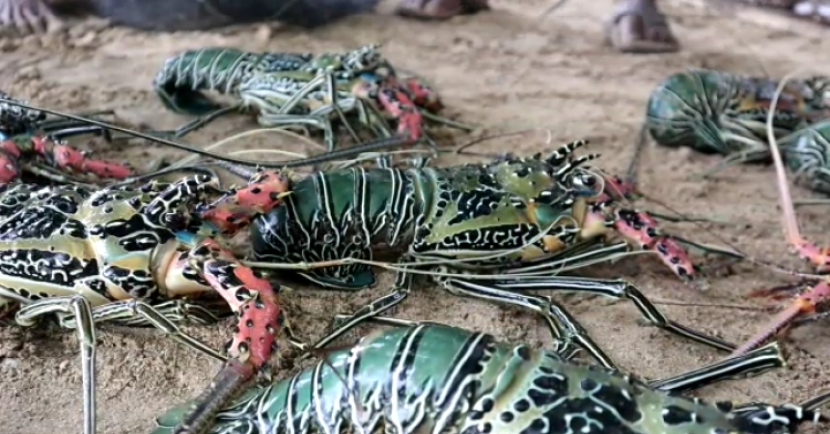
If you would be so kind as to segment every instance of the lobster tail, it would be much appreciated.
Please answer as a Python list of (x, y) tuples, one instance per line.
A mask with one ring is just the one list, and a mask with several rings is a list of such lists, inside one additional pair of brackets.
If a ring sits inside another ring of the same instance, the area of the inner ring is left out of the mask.
[(287, 24), (310, 28), (326, 24), (346, 16), (371, 12), (377, 4), (379, 0), (183, 0), (92, 0), (94, 12), (118, 24), (145, 30), (171, 31), (194, 30), (204, 30), (236, 24), (244, 24), (272, 20), (276, 20)]

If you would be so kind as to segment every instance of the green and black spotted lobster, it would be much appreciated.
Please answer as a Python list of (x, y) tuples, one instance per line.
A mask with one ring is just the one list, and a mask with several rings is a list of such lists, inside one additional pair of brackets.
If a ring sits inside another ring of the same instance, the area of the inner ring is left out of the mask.
[[(218, 434), (292, 433), (393, 432), (400, 434), (419, 432), (446, 432), (496, 434), (516, 433), (645, 434), (793, 434), (804, 421), (827, 422), (816, 410), (830, 400), (830, 392), (798, 405), (787, 404), (777, 406), (761, 403), (735, 405), (730, 402), (710, 403), (668, 392), (685, 381), (662, 381), (647, 383), (619, 371), (576, 363), (559, 351), (538, 351), (527, 345), (513, 346), (498, 342), (490, 335), (434, 324), (419, 324), (369, 335), (349, 349), (338, 351), (286, 380), (254, 388), (190, 432)], [(157, 420), (156, 434), (171, 434), (182, 420), (185, 406), (171, 410)], [(758, 363), (745, 359), (736, 363)]]
[[(176, 112), (203, 117), (177, 130), (175, 136), (180, 137), (220, 115), (236, 108), (250, 108), (256, 110), (258, 123), (264, 126), (310, 126), (323, 130), (329, 151), (335, 148), (335, 136), (331, 123), (332, 118), (338, 118), (357, 142), (361, 141), (352, 124), (371, 130), (375, 138), (393, 135), (384, 118), (391, 118), (398, 124), (397, 134), (409, 136), (414, 142), (422, 138), (425, 111), (437, 112), (442, 106), (437, 94), (418, 79), (401, 80), (390, 64), (380, 53), (376, 44), (343, 53), (254, 53), (228, 48), (214, 48), (189, 51), (167, 60), (154, 80), (154, 88), (166, 107)], [(233, 96), (239, 100), (239, 105), (222, 108), (204, 95), (207, 90)], [(346, 118), (347, 114), (357, 113), (357, 120)]]
[[(574, 151), (587, 142), (578, 140), (548, 154), (525, 158), (508, 158), (488, 163), (441, 168), (381, 169), (354, 168), (316, 173), (291, 183), (291, 195), (269, 212), (254, 219), (249, 239), (252, 261), (246, 263), (259, 270), (297, 268), (301, 275), (322, 286), (336, 290), (357, 291), (374, 285), (374, 274), (367, 262), (376, 253), (404, 253), (402, 261), (391, 267), (400, 272), (392, 293), (379, 298), (353, 314), (339, 318), (336, 330), (313, 345), (321, 348), (363, 320), (387, 311), (407, 298), (414, 274), (433, 274), (441, 286), (452, 294), (515, 305), (541, 314), (555, 337), (569, 337), (590, 351), (604, 366), (615, 366), (582, 329), (575, 327), (567, 311), (546, 297), (528, 294), (527, 290), (542, 289), (596, 294), (631, 300), (650, 321), (663, 329), (729, 352), (735, 346), (684, 327), (668, 319), (628, 282), (557, 276), (562, 272), (619, 257), (629, 252), (628, 242), (606, 242), (605, 237), (617, 232), (638, 246), (657, 253), (681, 278), (691, 279), (696, 273), (680, 244), (658, 232), (650, 216), (624, 208), (615, 202), (621, 187), (615, 179), (583, 166), (596, 155), (576, 156)], [(213, 220), (226, 221), (229, 228), (235, 231), (234, 216), (217, 218), (209, 207), (203, 212)], [(237, 208), (247, 222), (252, 212)]]
[[(281, 323), (278, 289), (240, 262), (217, 227), (229, 236), (225, 220), (211, 220), (236, 213), (236, 205), (266, 213), (289, 193), (288, 179), (265, 171), (251, 180), (257, 189), (229, 190), (220, 188), (218, 178), (209, 174), (192, 175), (171, 183), (152, 181), (137, 185), (126, 181), (101, 188), (72, 185), (42, 187), (17, 180), (0, 185), (0, 316), (15, 311), (15, 322), (30, 327), (43, 315), (57, 314), (60, 326), (76, 329), (81, 342), (84, 388), (85, 434), (95, 433), (94, 364), (96, 323), (109, 322), (132, 326), (152, 325), (178, 340), (222, 361), (226, 357), (179, 330), (178, 323), (211, 323), (233, 310), (239, 317), (241, 327), (228, 349), (230, 369), (245, 381), (268, 361)], [(312, 164), (361, 152), (400, 145), (404, 139), (370, 144), (308, 159), (277, 163), (279, 167)], [(94, 120), (84, 122), (184, 149), (188, 147)], [(233, 191), (240, 203), (212, 206), (210, 215), (200, 216), (198, 208)], [(0, 104), (21, 105), (22, 109), (61, 114), (0, 97)], [(226, 301), (223, 305), (209, 298), (215, 291)], [(207, 303), (192, 299), (207, 293)], [(224, 158), (202, 151), (194, 151), (215, 158)], [(80, 122), (83, 118), (63, 114)]]
[[(647, 131), (658, 144), (671, 147), (687, 146), (701, 153), (725, 155), (726, 159), (715, 170), (740, 162), (769, 162), (771, 157), (766, 140), (765, 124), (771, 101), (779, 82), (773, 79), (748, 77), (711, 70), (692, 69), (669, 76), (649, 97), (643, 134)], [(774, 132), (779, 139), (801, 128), (830, 116), (830, 77), (816, 76), (807, 79), (789, 82), (782, 93), (773, 117)], [(641, 137), (629, 175), (633, 180), (645, 137)]]

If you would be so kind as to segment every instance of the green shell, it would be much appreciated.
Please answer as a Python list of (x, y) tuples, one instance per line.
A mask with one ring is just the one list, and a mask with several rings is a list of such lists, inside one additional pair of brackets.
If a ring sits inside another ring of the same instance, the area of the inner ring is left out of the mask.
[[(396, 432), (400, 434), (429, 432), (479, 434), (535, 433), (640, 434), (783, 434), (791, 431), (783, 429), (774, 431), (763, 422), (755, 422), (701, 401), (654, 390), (635, 378), (618, 372), (567, 361), (555, 352), (535, 350), (526, 345), (512, 346), (496, 342), (492, 336), (446, 326), (423, 324), (369, 335), (352, 348), (336, 352), (314, 366), (280, 382), (250, 390), (216, 416), (208, 433), (214, 434), (283, 432), (294, 433)], [(186, 406), (180, 406), (160, 417), (154, 434), (169, 434), (186, 411)], [(770, 408), (762, 415), (772, 418), (779, 410), (796, 416), (801, 409), (786, 407)]]

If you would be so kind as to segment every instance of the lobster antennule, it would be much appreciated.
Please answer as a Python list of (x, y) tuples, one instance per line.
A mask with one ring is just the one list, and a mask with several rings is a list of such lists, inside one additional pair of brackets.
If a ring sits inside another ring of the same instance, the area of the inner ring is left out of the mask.
[[(590, 141), (582, 139), (584, 140), (576, 140), (563, 145), (551, 153), (544, 161), (553, 166), (559, 166), (571, 159), (574, 152), (577, 149), (588, 145)], [(534, 159), (541, 159), (541, 154), (534, 155)]]
[(591, 154), (582, 156), (567, 163), (556, 171), (554, 175), (558, 181), (562, 182), (566, 181), (569, 176), (571, 172), (581, 165), (589, 161), (599, 158), (601, 154)]

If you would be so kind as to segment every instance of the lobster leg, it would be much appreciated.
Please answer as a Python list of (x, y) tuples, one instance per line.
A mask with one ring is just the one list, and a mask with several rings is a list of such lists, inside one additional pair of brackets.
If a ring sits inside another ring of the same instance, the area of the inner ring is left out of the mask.
[[(183, 344), (219, 361), (225, 362), (227, 358), (203, 342), (191, 336), (180, 329), (177, 323), (197, 323), (201, 321), (190, 321), (189, 317), (182, 318), (172, 317), (155, 306), (138, 299), (131, 299), (114, 302), (92, 308), (91, 317), (94, 325), (100, 324), (104, 322), (116, 322), (120, 324), (128, 323), (132, 325), (149, 325), (154, 327)], [(74, 329), (78, 327), (78, 319), (73, 315), (68, 315), (60, 318), (60, 326), (69, 329)], [(43, 307), (37, 305), (43, 302), (39, 301), (25, 307), (21, 312), (27, 309), (37, 312)], [(57, 298), (44, 300), (47, 302), (58, 299)]]
[[(787, 240), (801, 257), (810, 261), (817, 267), (819, 272), (827, 271), (830, 264), (830, 249), (822, 248), (802, 237), (800, 231), (787, 179), (786, 172), (780, 150), (774, 135), (770, 131), (771, 127), (768, 123), (768, 136), (769, 148), (775, 168), (781, 208), (784, 215), (783, 220), (784, 229), (787, 236)], [(733, 354), (741, 354), (756, 347), (791, 324), (797, 318), (802, 315), (814, 313), (818, 304), (830, 300), (830, 280), (825, 280), (808, 290), (800, 296), (788, 307), (782, 311), (764, 328), (737, 349)]]
[[(616, 366), (572, 316), (561, 306), (554, 302), (550, 298), (516, 293), (516, 291), (535, 289), (553, 289), (567, 291), (585, 292), (631, 300), (651, 323), (672, 333), (722, 350), (733, 351), (735, 346), (716, 338), (711, 337), (669, 320), (637, 289), (625, 281), (600, 281), (589, 279), (555, 277), (505, 283), (501, 282), (490, 285), (471, 280), (441, 277), (439, 281), (444, 288), (454, 295), (475, 298), (497, 303), (508, 304), (534, 311), (542, 316), (555, 339), (563, 342), (565, 348), (573, 341), (587, 351), (604, 366), (614, 369)], [(385, 312), (402, 302), (409, 293), (406, 273), (400, 273), (393, 292), (376, 300), (349, 316), (340, 316), (343, 320), (336, 324), (335, 329), (312, 346), (315, 350), (324, 347), (362, 322)]]
[(39, 303), (35, 305), (26, 306), (17, 313), (16, 322), (24, 327), (34, 325), (36, 317), (55, 313), (62, 314), (70, 314), (77, 318), (81, 326), (76, 329), (80, 345), (84, 409), (84, 434), (95, 434), (96, 429), (95, 378), (95, 360), (96, 338), (92, 318), (90, 302), (82, 296), (74, 296), (70, 297), (46, 299), (44, 303)]
[[(154, 316), (161, 316), (165, 321), (175, 324), (211, 325), (217, 323), (226, 317), (221, 308), (227, 309), (227, 304), (221, 299), (216, 301), (217, 306), (206, 306), (200, 299), (200, 304), (193, 304), (181, 299), (177, 299), (154, 303), (146, 303), (149, 305), (143, 310), (154, 310)], [(92, 312), (93, 320), (96, 324), (104, 322), (113, 322), (126, 327), (144, 327), (153, 326), (158, 321), (153, 321), (142, 315), (135, 315), (136, 309), (131, 304), (135, 300), (125, 300), (94, 307)], [(68, 328), (76, 328), (76, 319), (70, 315), (61, 319), (61, 326)]]
[(276, 339), (281, 323), (281, 312), (278, 294), (280, 287), (274, 288), (251, 269), (243, 265), (229, 252), (212, 240), (207, 240), (190, 251), (190, 263), (227, 302), (239, 318), (238, 332), (231, 343), (228, 352), (231, 357), (208, 388), (201, 394), (174, 432), (202, 433), (216, 412), (229, 402), (240, 388), (246, 384), (265, 365), (276, 348)]
[(748, 432), (761, 434), (796, 433), (799, 425), (808, 421), (815, 423), (828, 420), (816, 410), (830, 402), (830, 393), (826, 392), (807, 400), (798, 405), (786, 404), (777, 406), (760, 402), (744, 404), (735, 406), (730, 402), (716, 402), (718, 407), (735, 415), (734, 422), (737, 432)]
[[(360, 143), (360, 139), (359, 137), (351, 126), (349, 121), (340, 106), (338, 91), (335, 79), (333, 74), (325, 74), (327, 90), (329, 97), (331, 109), (335, 112), (343, 125), (345, 127), (355, 143)], [(355, 103), (353, 102), (350, 105), (353, 110), (355, 107)], [(331, 152), (335, 149), (331, 148), (327, 152)], [(353, 97), (352, 101), (357, 101)]]
[(69, 126), (58, 129), (54, 131), (47, 131), (47, 134), (55, 140), (62, 140), (76, 136), (90, 134), (95, 134), (104, 137), (108, 142), (112, 140), (111, 135), (107, 129), (98, 126), (78, 125), (79, 126), (69, 127)]
[(257, 118), (257, 122), (264, 127), (283, 127), (307, 125), (323, 131), (324, 137), (324, 141), (329, 152), (335, 148), (335, 141), (334, 130), (329, 119), (322, 116), (301, 115), (291, 114), (274, 114), (261, 112)]
[(80, 179), (68, 175), (53, 167), (37, 162), (22, 161), (21, 164), (23, 171), (42, 178), (65, 184), (84, 185), (90, 187), (96, 187), (87, 183)]
[(728, 155), (719, 163), (710, 169), (703, 172), (700, 176), (702, 178), (707, 178), (732, 166), (748, 163), (753, 163), (767, 161), (770, 155), (769, 149), (761, 143), (758, 143), (762, 146), (745, 149), (739, 152)]
[[(518, 279), (507, 281), (497, 281), (487, 288), (512, 294), (517, 291), (538, 290), (569, 292), (597, 295), (632, 301), (648, 322), (671, 333), (714, 348), (727, 351), (733, 351), (735, 346), (720, 339), (706, 335), (670, 320), (634, 286), (625, 280), (606, 280), (559, 276), (539, 277), (531, 279)], [(450, 282), (456, 285), (468, 287), (478, 287), (483, 286), (472, 281), (452, 278)], [(577, 341), (581, 344), (580, 337), (576, 336)]]
[[(683, 373), (667, 378), (650, 381), (648, 383), (650, 387), (668, 392), (679, 393), (694, 391), (720, 382), (757, 376), (772, 370), (785, 366), (785, 364), (781, 350), (777, 343), (773, 343), (743, 355), (722, 360), (695, 370)], [(373, 316), (365, 321), (398, 327), (413, 327), (420, 324), (443, 324), (439, 322), (427, 321), (415, 321), (383, 316)], [(555, 341), (556, 347), (552, 350), (567, 360), (571, 360), (575, 355), (575, 351), (567, 351), (568, 345), (562, 346), (560, 341)]]
[(774, 369), (780, 368), (785, 366), (781, 351), (777, 343), (773, 343), (743, 355), (729, 358), (698, 369), (671, 377), (648, 382), (650, 387), (673, 393), (683, 393), (701, 389), (719, 382), (752, 377), (760, 375)]
[(400, 272), (396, 274), (396, 280), (391, 293), (374, 300), (354, 313), (348, 316), (340, 315), (333, 322), (333, 330), (315, 343), (311, 345), (311, 349), (316, 350), (323, 348), (329, 345), (334, 341), (358, 325), (368, 320), (386, 312), (403, 302), (409, 295), (412, 283), (412, 277), (410, 273)]

